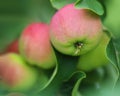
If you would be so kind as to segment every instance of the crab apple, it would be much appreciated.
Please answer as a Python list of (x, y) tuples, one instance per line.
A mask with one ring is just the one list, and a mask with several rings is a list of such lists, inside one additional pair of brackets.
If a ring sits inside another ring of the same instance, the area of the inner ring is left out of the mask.
[(33, 68), (27, 65), (26, 64), (23, 60), (21, 56), (17, 54), (13, 53), (10, 53), (0, 56), (0, 72), (1, 82), (3, 82), (3, 85), (7, 86), (5, 87), (11, 90), (18, 91), (24, 91), (28, 90), (34, 85), (37, 80), (38, 76), (38, 72)]
[(81, 56), (80, 57), (78, 61), (78, 63), (77, 68), (84, 71), (90, 71), (98, 67), (105, 65), (109, 63), (109, 59), (108, 61), (106, 54), (106, 49), (108, 42), (109, 44), (110, 37), (105, 33), (104, 33), (101, 41), (97, 47), (91, 51)]
[(59, 51), (64, 54), (75, 56), (78, 56), (84, 54), (88, 52), (97, 46), (97, 45), (100, 41), (103, 33), (102, 32), (102, 24), (99, 16), (94, 13), (91, 11), (87, 9), (76, 9), (73, 4), (68, 4), (56, 12), (56, 13), (52, 18), (51, 22), (50, 23), (50, 35), (51, 41), (54, 47)]
[(51, 67), (55, 66), (56, 60), (55, 54), (53, 49), (51, 45), (49, 34), (49, 26), (47, 24), (43, 23), (33, 23), (31, 24), (26, 27), (21, 35), (19, 42), (20, 53), (22, 54), (22, 55), (30, 64), (39, 66), (41, 68), (46, 69), (53, 68)]
[(18, 42), (18, 40), (13, 41), (10, 45), (7, 46), (6, 52), (9, 53), (7, 52), (19, 53)]

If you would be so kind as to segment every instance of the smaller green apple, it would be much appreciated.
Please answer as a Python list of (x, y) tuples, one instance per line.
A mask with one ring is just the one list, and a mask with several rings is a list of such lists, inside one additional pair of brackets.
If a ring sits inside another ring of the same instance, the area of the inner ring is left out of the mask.
[(106, 56), (106, 48), (108, 43), (110, 39), (108, 35), (105, 33), (104, 33), (101, 41), (97, 47), (91, 51), (83, 55), (81, 55), (78, 61), (77, 68), (84, 71), (89, 71), (98, 67), (109, 63), (109, 61)]

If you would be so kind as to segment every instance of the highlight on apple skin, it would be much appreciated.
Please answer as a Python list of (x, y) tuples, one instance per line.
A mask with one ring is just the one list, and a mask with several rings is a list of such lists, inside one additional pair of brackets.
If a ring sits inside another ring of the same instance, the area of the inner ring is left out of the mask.
[(49, 34), (49, 26), (47, 24), (43, 23), (33, 23), (31, 24), (26, 27), (21, 35), (19, 42), (19, 45), (20, 53), (26, 60), (28, 62), (33, 65), (37, 65), (39, 67), (44, 69), (48, 69), (54, 67), (56, 63), (56, 57), (53, 49), (51, 45)]
[(68, 4), (56, 12), (56, 13), (52, 18), (51, 22), (50, 23), (50, 35), (51, 41), (54, 47), (60, 52), (64, 54), (75, 56), (83, 55), (84, 54), (88, 52), (97, 46), (101, 39), (103, 33), (102, 30), (102, 24), (99, 16), (91, 11), (87, 9), (76, 9), (73, 4)]
[(37, 71), (33, 68), (27, 65), (26, 64), (23, 60), (21, 56), (17, 54), (13, 53), (10, 53), (0, 56), (0, 73), (1, 81), (3, 84), (8, 90), (17, 91), (25, 91), (30, 89), (35, 84), (38, 77), (38, 75)]
[(80, 57), (78, 61), (77, 68), (77, 69), (85, 71), (90, 71), (99, 67), (105, 65), (109, 63), (109, 62), (108, 58), (107, 60), (106, 49), (108, 42), (109, 44), (110, 38), (106, 33), (104, 33), (101, 41), (97, 47), (91, 51), (81, 56)]

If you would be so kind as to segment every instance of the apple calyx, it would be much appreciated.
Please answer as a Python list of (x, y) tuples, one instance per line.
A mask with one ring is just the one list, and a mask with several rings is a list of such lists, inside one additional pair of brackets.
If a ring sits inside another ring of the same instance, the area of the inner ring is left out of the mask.
[(81, 49), (84, 44), (82, 43), (84, 42), (76, 42), (74, 45), (76, 49), (75, 53), (73, 54), (75, 55), (79, 55)]

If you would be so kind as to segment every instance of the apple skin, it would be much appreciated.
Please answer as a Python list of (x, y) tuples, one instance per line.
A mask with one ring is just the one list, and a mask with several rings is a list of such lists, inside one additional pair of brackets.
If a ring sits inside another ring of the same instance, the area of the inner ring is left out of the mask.
[(0, 56), (0, 71), (1, 83), (2, 81), (4, 86), (5, 85), (7, 89), (14, 91), (24, 91), (28, 90), (36, 83), (38, 76), (38, 72), (33, 68), (25, 64), (25, 63), (20, 55), (13, 53), (10, 53)]
[(18, 40), (13, 41), (10, 45), (7, 46), (6, 53), (19, 53), (18, 42)]
[(109, 60), (107, 59), (106, 50), (107, 44), (109, 43), (110, 37), (105, 33), (104, 33), (101, 41), (97, 47), (89, 52), (81, 56), (80, 57), (78, 61), (77, 68), (84, 71), (90, 71), (101, 66), (105, 65), (109, 63)]
[(21, 35), (19, 42), (19, 46), (20, 52), (25, 59), (31, 64), (33, 65), (37, 65), (39, 67), (44, 69), (48, 69), (54, 67), (56, 63), (56, 57), (53, 49), (51, 45), (49, 34), (49, 26), (47, 24), (41, 23), (33, 23), (31, 24), (26, 27)]
[(89, 10), (85, 9), (76, 9), (73, 4), (69, 4), (64, 7), (56, 12), (52, 18), (51, 22), (50, 23), (50, 35), (51, 41), (54, 47), (60, 52), (64, 54), (75, 56), (81, 55), (86, 53), (95, 48), (100, 41), (103, 33), (102, 32), (102, 24), (99, 16), (95, 14)]

